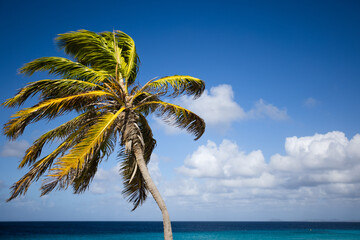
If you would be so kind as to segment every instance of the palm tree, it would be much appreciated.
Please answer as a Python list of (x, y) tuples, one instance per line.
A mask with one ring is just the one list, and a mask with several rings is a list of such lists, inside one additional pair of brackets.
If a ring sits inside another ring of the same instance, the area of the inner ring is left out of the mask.
[[(146, 117), (149, 113), (157, 113), (166, 122), (186, 130), (195, 136), (195, 141), (205, 132), (205, 123), (201, 118), (189, 110), (177, 105), (160, 100), (161, 97), (174, 97), (184, 94), (199, 97), (206, 87), (202, 80), (189, 76), (176, 75), (151, 80), (141, 86), (135, 82), (140, 62), (133, 39), (122, 31), (96, 33), (85, 30), (80, 30), (58, 35), (56, 42), (73, 60), (60, 57), (43, 57), (27, 63), (20, 69), (20, 73), (31, 75), (36, 72), (45, 71), (59, 77), (59, 79), (47, 79), (29, 83), (14, 96), (2, 104), (7, 107), (20, 107), (30, 96), (39, 95), (39, 102), (35, 105), (16, 112), (4, 126), (4, 133), (10, 140), (14, 140), (23, 133), (26, 126), (42, 119), (51, 120), (70, 112), (77, 112), (76, 117), (40, 136), (26, 152), (19, 167), (29, 166), (30, 170), (12, 186), (12, 193), (8, 201), (26, 193), (31, 183), (45, 175), (41, 190), (41, 197), (55, 189), (65, 189), (71, 185), (75, 193), (82, 193), (87, 189), (94, 176), (101, 161), (109, 156), (113, 151), (118, 141), (121, 148), (118, 155), (122, 161), (120, 169), (124, 186), (123, 193), (134, 206), (133, 210), (143, 203), (149, 191), (157, 203), (162, 213), (165, 239), (173, 239), (169, 215), (164, 202), (149, 173), (147, 166), (156, 143)], [(49, 155), (40, 156), (44, 145), (55, 142), (59, 144)]]

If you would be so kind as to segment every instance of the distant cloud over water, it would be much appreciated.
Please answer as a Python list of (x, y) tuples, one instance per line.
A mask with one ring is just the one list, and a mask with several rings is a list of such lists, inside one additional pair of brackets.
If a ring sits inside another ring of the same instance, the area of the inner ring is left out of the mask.
[(315, 200), (326, 199), (358, 199), (360, 195), (360, 134), (356, 134), (352, 139), (346, 138), (345, 133), (335, 131), (324, 134), (317, 134), (305, 137), (290, 137), (286, 139), (285, 146), (286, 155), (276, 154), (266, 161), (260, 149), (247, 153), (241, 150), (236, 143), (225, 139), (218, 145), (211, 141), (200, 147), (185, 159), (184, 165), (177, 169), (182, 174), (193, 179), (203, 179), (197, 182), (198, 195), (212, 195), (220, 201), (220, 195), (222, 201), (238, 199), (239, 200), (259, 198), (290, 200), (302, 201), (311, 199)]

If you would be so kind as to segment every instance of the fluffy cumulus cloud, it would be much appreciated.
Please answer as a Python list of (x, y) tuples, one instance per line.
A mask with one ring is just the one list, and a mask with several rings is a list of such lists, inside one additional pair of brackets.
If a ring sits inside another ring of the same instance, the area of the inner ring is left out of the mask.
[(24, 155), (25, 150), (30, 147), (30, 144), (25, 140), (19, 140), (21, 141), (16, 141), (6, 142), (4, 146), (3, 145), (0, 154), (3, 157), (23, 157)]
[(248, 154), (239, 150), (237, 145), (235, 143), (228, 140), (224, 140), (218, 147), (214, 142), (210, 141), (205, 146), (201, 146), (190, 156), (185, 161), (185, 165), (177, 169), (184, 174), (193, 177), (209, 177), (229, 179), (236, 177), (248, 178), (259, 177), (266, 167), (264, 156), (260, 150), (251, 152)]
[(183, 96), (180, 104), (190, 109), (197, 114), (205, 119), (206, 123), (210, 125), (217, 124), (227, 124), (245, 118), (246, 114), (240, 105), (234, 101), (234, 93), (231, 86), (224, 84), (216, 87), (212, 87), (209, 93), (206, 89), (201, 97), (195, 100), (191, 97)]
[(180, 104), (192, 110), (204, 119), (208, 125), (229, 124), (235, 121), (250, 119), (269, 118), (275, 120), (285, 120), (289, 118), (285, 109), (281, 109), (271, 104), (266, 102), (262, 99), (259, 99), (250, 110), (246, 111), (234, 100), (234, 93), (231, 85), (225, 84), (210, 88), (210, 91), (205, 90), (202, 96), (195, 100), (187, 96), (183, 96), (180, 100)]
[(248, 153), (240, 150), (236, 143), (225, 139), (218, 145), (210, 141), (205, 145), (201, 146), (184, 161), (184, 165), (178, 168), (179, 172), (189, 178), (196, 179), (199, 197), (213, 195), (211, 199), (231, 200), (260, 199), (265, 198), (275, 200), (292, 200), (301, 201), (307, 199), (360, 199), (360, 134), (355, 135), (352, 139), (348, 139), (343, 132), (334, 132), (305, 137), (290, 137), (286, 139), (285, 147), (286, 155), (275, 154), (266, 162), (262, 153), (259, 149)]
[(272, 156), (270, 163), (270, 167), (282, 180), (281, 184), (285, 187), (291, 188), (310, 187), (321, 187), (324, 192), (328, 193), (338, 191), (341, 195), (345, 191), (353, 189), (355, 186), (360, 191), (360, 134), (355, 135), (350, 141), (343, 132), (330, 132), (326, 134), (318, 134), (308, 137), (292, 137), (286, 139), (285, 148), (287, 154), (283, 156), (278, 154)]

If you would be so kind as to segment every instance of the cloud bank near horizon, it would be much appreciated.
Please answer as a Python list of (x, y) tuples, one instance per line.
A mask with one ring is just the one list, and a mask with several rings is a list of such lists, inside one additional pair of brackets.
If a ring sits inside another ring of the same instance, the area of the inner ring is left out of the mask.
[(274, 154), (267, 163), (260, 149), (248, 153), (241, 151), (236, 143), (225, 139), (218, 145), (211, 141), (207, 142), (186, 158), (183, 165), (177, 171), (184, 176), (193, 179), (202, 179), (197, 182), (198, 196), (212, 195), (212, 199), (219, 199), (221, 195), (221, 201), (234, 200), (242, 201), (246, 199), (263, 198), (274, 200), (291, 201), (302, 201), (329, 199), (356, 200), (360, 199), (360, 141), (360, 134), (356, 134), (352, 139), (347, 139), (344, 133), (336, 131), (323, 134), (317, 134), (305, 137), (286, 137), (285, 146), (286, 155)]

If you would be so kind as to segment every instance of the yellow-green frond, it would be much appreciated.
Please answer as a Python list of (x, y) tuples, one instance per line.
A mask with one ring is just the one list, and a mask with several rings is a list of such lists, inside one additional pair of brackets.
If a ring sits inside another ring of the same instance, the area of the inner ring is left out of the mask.
[(82, 135), (81, 130), (72, 134), (52, 152), (50, 154), (34, 163), (30, 170), (18, 181), (11, 187), (12, 191), (11, 196), (7, 201), (9, 201), (15, 198), (20, 195), (24, 195), (27, 191), (32, 182), (37, 181), (51, 166), (58, 155), (66, 152), (71, 146), (75, 145), (78, 140)]
[(62, 77), (68, 79), (74, 79), (92, 82), (101, 82), (111, 76), (105, 71), (99, 70), (95, 70), (80, 63), (72, 61), (68, 59), (60, 57), (42, 57), (25, 64), (20, 70), (19, 72), (27, 75), (31, 75), (36, 72), (41, 71), (46, 71), (50, 74), (54, 74)]
[(120, 114), (123, 112), (124, 108), (122, 108), (114, 114), (110, 112), (101, 117), (99, 121), (91, 127), (84, 138), (77, 145), (72, 148), (68, 154), (60, 158), (56, 163), (56, 167), (51, 170), (52, 173), (48, 176), (54, 177), (60, 179), (70, 173), (70, 171), (79, 169), (80, 170), (84, 167), (84, 163), (93, 157), (99, 150), (103, 140), (110, 134), (112, 133), (112, 129), (115, 127), (115, 123)]
[[(138, 57), (136, 51), (135, 44), (132, 38), (128, 36), (126, 43), (126, 44), (128, 48), (126, 54), (127, 52), (127, 63), (124, 73), (125, 71), (126, 83), (126, 87), (134, 82), (137, 73), (138, 63)], [(127, 36), (125, 33), (121, 33), (123, 34)], [(135, 74), (135, 78), (134, 76)]]
[(116, 60), (114, 57), (113, 47), (112, 49), (109, 45), (107, 39), (97, 33), (86, 30), (78, 30), (78, 31), (61, 34), (56, 38), (56, 40), (59, 46), (64, 49), (66, 53), (72, 56), (79, 62), (87, 66), (91, 66), (94, 70), (100, 69), (109, 73), (112, 74), (114, 73), (116, 65)]
[(116, 144), (117, 139), (117, 135), (116, 131), (111, 131), (107, 136), (100, 144), (98, 153), (91, 158), (89, 162), (88, 160), (81, 169), (77, 169), (75, 177), (72, 182), (73, 190), (75, 194), (83, 192), (88, 189), (89, 185), (94, 177), (97, 171), (99, 164), (106, 155), (107, 157), (114, 151)]
[(34, 142), (32, 146), (26, 150), (25, 155), (19, 165), (19, 168), (22, 168), (27, 165), (31, 164), (36, 161), (36, 160), (41, 154), (44, 145), (55, 140), (61, 140), (68, 139), (65, 141), (70, 141), (71, 137), (69, 140), (68, 136), (74, 134), (75, 131), (78, 136), (86, 129), (95, 122), (99, 114), (100, 113), (92, 112), (86, 112), (71, 120), (51, 130), (44, 134)]
[(155, 93), (159, 92), (163, 92), (162, 96), (163, 95), (168, 94), (175, 97), (182, 94), (191, 95), (195, 98), (199, 97), (203, 92), (205, 88), (205, 82), (199, 79), (189, 76), (176, 75), (174, 76), (170, 76), (162, 78), (149, 82), (146, 86), (145, 91), (155, 92)]
[[(135, 44), (132, 38), (128, 35), (121, 31), (117, 31), (113, 33), (107, 32), (103, 32), (99, 34), (104, 37), (109, 43), (109, 46), (113, 46), (116, 58), (118, 63), (119, 71), (121, 72), (122, 76), (125, 80), (125, 86), (126, 84), (125, 91), (126, 91), (127, 87), (134, 83), (137, 75), (140, 62), (139, 58), (136, 52)], [(115, 42), (115, 44), (111, 45), (111, 42)]]
[(160, 115), (167, 124), (173, 125), (180, 128), (185, 129), (190, 133), (195, 135), (195, 140), (199, 139), (205, 131), (205, 123), (203, 119), (198, 116), (194, 113), (187, 109), (177, 105), (161, 101), (150, 101), (152, 102), (147, 102), (140, 105), (133, 109), (140, 109), (145, 107), (143, 106), (148, 106), (154, 108), (156, 108)]
[(62, 98), (50, 99), (42, 102), (32, 107), (21, 110), (14, 114), (9, 122), (5, 124), (4, 129), (6, 135), (11, 139), (15, 139), (22, 134), (26, 126), (31, 123), (38, 121), (44, 118), (51, 119), (60, 115), (66, 112), (74, 110), (80, 110), (84, 108), (88, 104), (98, 98), (106, 95), (111, 96), (111, 94), (101, 91), (94, 91)]
[(12, 107), (21, 106), (28, 98), (33, 96), (38, 93), (41, 93), (40, 97), (43, 99), (54, 98), (59, 98), (72, 95), (86, 92), (96, 90), (107, 90), (100, 85), (93, 83), (79, 80), (67, 79), (61, 79), (51, 80), (47, 79), (30, 83), (19, 91), (14, 97), (7, 100), (7, 101), (2, 104), (7, 107)]

